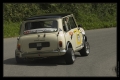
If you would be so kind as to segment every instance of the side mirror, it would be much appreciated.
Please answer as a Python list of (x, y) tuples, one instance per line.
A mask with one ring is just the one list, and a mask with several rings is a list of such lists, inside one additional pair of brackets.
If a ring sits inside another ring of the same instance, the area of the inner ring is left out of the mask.
[(82, 27), (79, 23), (78, 28), (79, 31), (81, 26)]
[(83, 26), (79, 24), (78, 27), (82, 27)]

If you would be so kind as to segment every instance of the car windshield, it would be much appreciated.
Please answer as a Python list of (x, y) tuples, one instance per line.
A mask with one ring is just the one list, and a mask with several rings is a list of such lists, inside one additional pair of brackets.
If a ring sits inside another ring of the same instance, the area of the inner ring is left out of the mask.
[(45, 28), (43, 29), (50, 28), (54, 28), (55, 29), (56, 28), (57, 30), (57, 21), (55, 20), (48, 20), (44, 21), (39, 21), (29, 22), (25, 23), (25, 30), (38, 29), (42, 29)]

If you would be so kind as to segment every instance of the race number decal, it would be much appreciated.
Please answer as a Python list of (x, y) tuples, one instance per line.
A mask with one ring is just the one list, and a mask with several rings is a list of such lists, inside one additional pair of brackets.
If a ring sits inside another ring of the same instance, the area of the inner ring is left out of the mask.
[(80, 35), (78, 33), (77, 39), (78, 37), (78, 41), (80, 41)]
[(77, 45), (81, 45), (82, 41), (82, 39), (81, 34), (77, 34)]

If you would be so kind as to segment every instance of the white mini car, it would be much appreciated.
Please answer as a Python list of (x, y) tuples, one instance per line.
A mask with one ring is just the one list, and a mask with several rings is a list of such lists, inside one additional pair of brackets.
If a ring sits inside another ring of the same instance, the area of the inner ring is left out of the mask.
[(90, 52), (90, 46), (87, 40), (84, 29), (77, 25), (76, 21), (73, 14), (69, 14), (65, 13), (67, 14), (53, 14), (45, 15), (30, 17), (24, 20), (21, 25), (20, 30), (20, 35), (17, 39), (17, 47), (15, 51), (15, 56), (17, 63), (20, 63), (24, 61), (24, 59), (44, 58), (51, 57), (59, 56), (63, 56), (67, 64), (73, 64), (76, 58), (75, 57), (75, 52), (79, 52), (81, 56), (88, 56)]

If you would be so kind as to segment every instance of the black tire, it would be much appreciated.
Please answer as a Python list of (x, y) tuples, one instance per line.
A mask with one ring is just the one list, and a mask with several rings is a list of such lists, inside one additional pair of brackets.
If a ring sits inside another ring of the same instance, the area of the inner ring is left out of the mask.
[(88, 56), (90, 52), (90, 47), (89, 43), (85, 41), (84, 44), (84, 46), (79, 52), (81, 56)]
[(22, 59), (17, 56), (15, 56), (16, 62), (19, 64), (23, 63), (23, 59)]
[(68, 48), (68, 49), (65, 55), (64, 54), (65, 58), (66, 64), (73, 64), (75, 60), (75, 54), (72, 48)]

